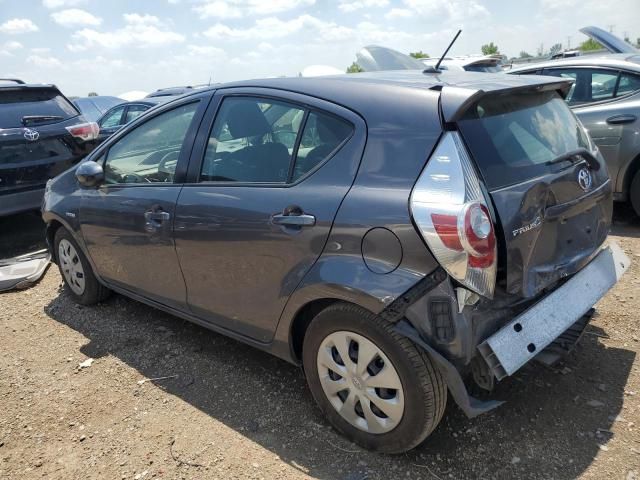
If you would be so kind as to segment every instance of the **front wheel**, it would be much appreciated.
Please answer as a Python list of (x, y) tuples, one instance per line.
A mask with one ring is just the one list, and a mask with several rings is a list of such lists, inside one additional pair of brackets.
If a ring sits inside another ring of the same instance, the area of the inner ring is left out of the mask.
[(442, 417), (446, 405), (447, 391), (443, 378), (428, 356), (409, 340), (393, 330), (392, 325), (373, 314), (354, 305), (339, 303), (326, 308), (313, 319), (305, 335), (303, 350), (303, 363), (310, 389), (318, 405), (333, 426), (351, 440), (367, 449), (388, 453), (401, 453), (416, 447), (435, 429)]
[(87, 259), (73, 237), (64, 227), (60, 227), (55, 233), (54, 244), (58, 266), (67, 288), (69, 292), (76, 302), (85, 305), (91, 305), (99, 302), (105, 299), (109, 296), (110, 291), (98, 282)]

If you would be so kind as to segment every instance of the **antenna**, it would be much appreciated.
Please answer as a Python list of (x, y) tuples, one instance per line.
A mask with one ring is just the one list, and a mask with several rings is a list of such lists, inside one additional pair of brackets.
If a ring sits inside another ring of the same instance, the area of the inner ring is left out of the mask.
[(429, 67), (422, 72), (425, 73), (437, 73), (441, 70), (439, 70), (440, 65), (446, 56), (448, 52), (455, 42), (460, 34), (461, 34), (462, 30), (460, 28), (456, 34), (436, 64), (435, 67)]

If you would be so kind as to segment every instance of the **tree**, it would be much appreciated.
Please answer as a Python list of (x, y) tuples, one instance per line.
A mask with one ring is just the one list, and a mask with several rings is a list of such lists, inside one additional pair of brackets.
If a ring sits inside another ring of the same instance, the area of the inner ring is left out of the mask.
[(599, 50), (603, 49), (603, 46), (599, 43), (591, 38), (589, 38), (589, 39), (581, 43), (578, 49), (582, 51), (592, 51)]
[(532, 55), (525, 51), (521, 51), (519, 55), (519, 58), (523, 59), (528, 58), (532, 58)]
[(98, 93), (94, 92), (89, 92), (87, 96), (89, 97), (98, 96)]
[(347, 68), (346, 73), (355, 73), (364, 72), (364, 70), (355, 62), (354, 62)]
[(557, 43), (553, 45), (552, 46), (549, 51), (550, 56), (556, 55), (556, 54), (561, 52), (562, 48), (562, 44), (558, 43)]
[(484, 55), (489, 55), (498, 54), (499, 52), (498, 46), (496, 45), (492, 42), (489, 43), (481, 46), (481, 50)]
[(414, 58), (418, 59), (425, 58), (430, 58), (429, 54), (425, 53), (420, 50), (421, 51), (414, 52), (410, 52), (409, 55)]

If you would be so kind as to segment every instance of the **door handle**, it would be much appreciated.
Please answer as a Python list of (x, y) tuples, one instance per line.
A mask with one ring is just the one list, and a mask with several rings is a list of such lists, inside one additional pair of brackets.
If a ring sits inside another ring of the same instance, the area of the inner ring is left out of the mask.
[(625, 124), (634, 122), (637, 118), (635, 115), (631, 114), (621, 114), (619, 115), (615, 115), (608, 118), (606, 120), (607, 123), (612, 125)]
[(316, 219), (313, 215), (304, 213), (301, 207), (296, 205), (292, 205), (285, 208), (281, 214), (276, 214), (272, 216), (272, 222), (274, 225), (293, 226), (299, 227), (306, 226), (312, 226), (316, 224)]
[(277, 214), (272, 217), (272, 221), (274, 225), (299, 226), (312, 226), (316, 224), (316, 220), (315, 216), (307, 214), (295, 215), (291, 215)]
[(165, 221), (170, 219), (170, 213), (163, 211), (147, 211), (144, 215), (146, 220), (151, 221), (155, 221), (160, 222)]
[(170, 220), (170, 213), (164, 211), (160, 209), (154, 209), (144, 212), (145, 223), (144, 228), (146, 232), (150, 233), (154, 233), (163, 227), (163, 222)]

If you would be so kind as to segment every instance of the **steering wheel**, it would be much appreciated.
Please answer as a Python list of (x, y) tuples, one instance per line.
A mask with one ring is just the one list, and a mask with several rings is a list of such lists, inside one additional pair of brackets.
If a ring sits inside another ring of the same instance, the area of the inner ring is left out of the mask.
[(158, 172), (165, 173), (171, 175), (175, 174), (175, 168), (174, 171), (169, 171), (166, 167), (166, 163), (173, 160), (177, 162), (179, 155), (179, 150), (175, 150), (169, 152), (162, 157), (158, 165)]

